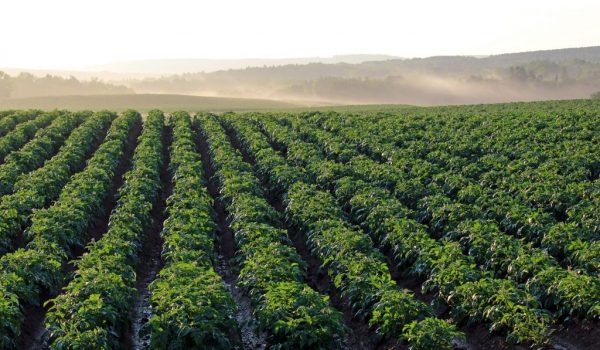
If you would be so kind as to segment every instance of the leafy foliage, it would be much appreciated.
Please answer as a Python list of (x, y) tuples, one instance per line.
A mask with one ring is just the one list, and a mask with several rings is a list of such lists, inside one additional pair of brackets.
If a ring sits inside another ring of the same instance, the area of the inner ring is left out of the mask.
[(108, 230), (100, 240), (91, 242), (87, 247), (87, 253), (74, 263), (77, 267), (76, 276), (64, 289), (63, 293), (49, 302), (51, 306), (46, 317), (46, 326), (50, 335), (51, 347), (58, 349), (68, 349), (77, 348), (92, 336), (96, 337), (95, 344), (102, 348), (116, 348), (119, 343), (119, 337), (128, 324), (128, 316), (136, 291), (134, 284), (136, 279), (134, 269), (142, 242), (141, 235), (152, 221), (151, 210), (158, 197), (160, 189), (160, 170), (163, 162), (162, 151), (162, 136), (164, 125), (164, 116), (158, 111), (149, 114), (134, 154), (131, 169), (124, 175), (125, 181), (119, 192), (119, 198), (116, 209), (111, 213)]
[[(114, 121), (103, 143), (95, 153), (84, 170), (74, 175), (69, 182), (62, 190), (56, 202), (48, 208), (35, 211), (31, 218), (31, 225), (26, 232), (26, 236), (30, 241), (25, 247), (3, 256), (0, 260), (0, 286), (5, 292), (6, 302), (0, 310), (0, 316), (4, 327), (0, 329), (0, 337), (3, 341), (1, 347), (11, 347), (14, 339), (20, 332), (25, 304), (38, 304), (40, 294), (43, 289), (55, 292), (63, 278), (61, 268), (67, 259), (71, 247), (82, 245), (86, 238), (85, 233), (95, 214), (101, 211), (103, 198), (108, 194), (115, 171), (124, 152), (128, 134), (134, 123), (141, 119), (137, 112), (128, 111)], [(99, 297), (94, 296), (90, 309), (98, 309)], [(87, 340), (99, 335), (91, 334)]]
[(235, 304), (224, 283), (212, 267), (216, 260), (214, 245), (215, 234), (217, 226), (212, 217), (212, 200), (203, 181), (203, 170), (201, 160), (195, 146), (190, 117), (187, 113), (179, 112), (171, 116), (170, 123), (173, 130), (173, 142), (171, 146), (170, 168), (174, 183), (173, 192), (167, 201), (168, 218), (164, 223), (162, 235), (164, 240), (163, 257), (166, 263), (156, 279), (150, 286), (151, 317), (145, 329), (150, 335), (152, 349), (186, 349), (191, 348), (226, 349), (231, 347), (229, 334), (237, 329), (237, 324), (234, 318)]
[[(331, 195), (303, 182), (289, 182), (285, 179), (273, 181), (277, 173), (268, 172), (266, 163), (280, 162), (283, 167), (286, 162), (271, 147), (262, 134), (240, 119), (228, 118), (227, 120), (235, 129), (242, 142), (250, 153), (257, 155), (257, 164), (272, 184), (290, 184), (286, 189), (286, 215), (291, 222), (305, 232), (308, 244), (313, 254), (320, 258), (337, 288), (341, 290), (343, 296), (358, 316), (369, 319), (369, 324), (377, 328), (378, 332), (385, 336), (398, 336), (403, 326), (418, 318), (427, 317), (433, 313), (430, 307), (414, 298), (413, 294), (405, 290), (398, 290), (390, 274), (382, 255), (373, 247), (373, 242), (347, 222), (346, 215), (337, 205)], [(319, 162), (320, 152), (317, 148), (300, 140), (290, 141), (294, 136), (284, 132), (278, 135), (287, 135), (278, 141), (287, 151), (288, 159), (300, 166), (306, 166), (314, 181), (326, 186), (330, 178), (346, 175), (333, 167), (333, 172), (321, 172), (325, 167)]]
[[(167, 201), (167, 215), (162, 234), (164, 267), (150, 287), (151, 316), (144, 329), (154, 349), (205, 348), (230, 349), (237, 330), (235, 302), (215, 269), (217, 228), (197, 142), (208, 145), (210, 162), (236, 245), (237, 285), (249, 298), (260, 330), (266, 334), (270, 349), (336, 348), (344, 330), (342, 314), (331, 305), (330, 299), (307, 285), (305, 261), (291, 244), (287, 228), (298, 231), (323, 273), (328, 274), (342, 301), (380, 337), (396, 340), (411, 349), (450, 349), (463, 335), (456, 326), (483, 322), (491, 332), (504, 334), (508, 342), (536, 346), (548, 346), (554, 323), (596, 321), (600, 316), (600, 261), (599, 120), (595, 101), (571, 101), (526, 104), (417, 108), (357, 114), (329, 112), (225, 114), (221, 116), (201, 114), (192, 119), (185, 111), (172, 114), (167, 125), (173, 130), (169, 170), (175, 188)], [(133, 124), (142, 120), (133, 110), (114, 120), (104, 142), (86, 163), (114, 117), (114, 113), (7, 111), (0, 114), (0, 158), (4, 159), (0, 172), (0, 212), (0, 288), (5, 291), (0, 304), (0, 348), (11, 348), (20, 332), (26, 306), (40, 304), (48, 293), (53, 297), (65, 280), (64, 267), (76, 246), (88, 252), (72, 262), (78, 270), (61, 295), (51, 301), (46, 321), (52, 348), (119, 348), (135, 293), (135, 270), (142, 240), (161, 187), (164, 118), (160, 110), (149, 113), (129, 172), (104, 237), (89, 244), (85, 233), (103, 205)], [(432, 301), (432, 306), (420, 301), (412, 292), (399, 288), (395, 278), (412, 277)], [(448, 321), (434, 317), (438, 305), (448, 311)], [(23, 228), (25, 247), (11, 251)]]
[(444, 349), (448, 350), (453, 349), (453, 344), (448, 340), (460, 338), (464, 338), (464, 334), (460, 333), (450, 325), (438, 319), (428, 318), (420, 322), (414, 321), (404, 327), (404, 335), (409, 344), (409, 349), (413, 350)]
[(71, 175), (84, 166), (85, 161), (92, 151), (95, 145), (100, 142), (106, 128), (115, 117), (114, 113), (100, 112), (87, 118), (78, 128), (73, 131), (55, 156), (45, 162), (43, 166), (31, 172), (19, 176), (13, 186), (14, 190), (10, 195), (3, 196), (0, 200), (0, 250), (5, 252), (10, 250), (13, 238), (20, 233), (26, 224), (32, 211), (48, 204), (59, 196), (61, 188), (67, 183)]
[(215, 117), (207, 115), (199, 115), (196, 119), (196, 124), (208, 142), (212, 160), (220, 185), (220, 190), (229, 215), (236, 242), (239, 248), (241, 269), (238, 282), (247, 292), (255, 306), (256, 315), (261, 327), (269, 332), (269, 343), (273, 349), (319, 349), (332, 347), (335, 339), (342, 331), (341, 314), (329, 305), (328, 299), (307, 286), (303, 280), (304, 268), (298, 253), (286, 244), (285, 234), (280, 230), (281, 220), (278, 213), (267, 202), (251, 165), (243, 160), (240, 151), (234, 148), (222, 127)]

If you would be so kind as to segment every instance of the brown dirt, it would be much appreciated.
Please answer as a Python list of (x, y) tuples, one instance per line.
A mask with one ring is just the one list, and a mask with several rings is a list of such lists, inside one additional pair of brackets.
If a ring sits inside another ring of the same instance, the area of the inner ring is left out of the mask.
[(480, 323), (472, 325), (465, 325), (459, 329), (467, 335), (467, 339), (465, 342), (461, 341), (455, 346), (456, 349), (473, 350), (485, 350), (489, 349), (498, 350), (523, 350), (528, 349), (528, 347), (519, 345), (511, 345), (506, 342), (504, 336), (497, 334), (491, 334), (488, 330), (486, 325)]
[(233, 331), (230, 335), (230, 339), (236, 349), (267, 349), (266, 334), (257, 330), (258, 323), (254, 316), (253, 310), (250, 301), (237, 286), (238, 272), (238, 267), (235, 261), (236, 251), (236, 246), (233, 233), (230, 228), (228, 220), (228, 216), (221, 198), (209, 150), (208, 144), (205, 138), (196, 130), (198, 149), (201, 155), (203, 166), (205, 179), (209, 193), (213, 199), (213, 207), (218, 227), (218, 242), (217, 246), (218, 256), (218, 261), (215, 267), (216, 272), (220, 275), (228, 287), (231, 294), (237, 305), (237, 312), (236, 317), (239, 327), (239, 334)]
[(568, 349), (579, 350), (596, 350), (600, 348), (600, 326), (598, 321), (572, 321), (570, 322), (565, 322), (561, 325), (557, 327), (555, 334), (551, 338), (554, 345), (553, 348), (560, 350)]
[(163, 244), (161, 234), (166, 216), (166, 200), (171, 195), (173, 187), (171, 175), (168, 170), (169, 162), (169, 147), (171, 143), (172, 131), (169, 127), (165, 127), (162, 138), (163, 146), (163, 164), (160, 175), (161, 183), (161, 188), (158, 202), (152, 207), (152, 224), (147, 230), (145, 238), (143, 242), (139, 258), (139, 262), (136, 268), (136, 280), (135, 287), (138, 292), (133, 308), (130, 315), (130, 326), (123, 334), (122, 339), (124, 348), (129, 349), (143, 349), (148, 347), (150, 339), (139, 332), (149, 319), (150, 315), (149, 301), (150, 293), (148, 287), (162, 268), (164, 264), (161, 255)]
[[(124, 181), (124, 174), (131, 166), (132, 157), (137, 143), (137, 139), (141, 132), (141, 123), (136, 123), (132, 128), (129, 133), (125, 152), (116, 170), (111, 186), (110, 192), (103, 201), (103, 212), (94, 218), (90, 226), (87, 231), (89, 239), (98, 239), (107, 231), (110, 214), (116, 204), (118, 190)], [(20, 336), (16, 339), (17, 349), (42, 349), (47, 348), (46, 341), (46, 331), (44, 325), (45, 316), (47, 309), (41, 306), (27, 306), (25, 310), (25, 318)], [(65, 278), (63, 286), (58, 291), (72, 279), (72, 275), (76, 269), (73, 262), (85, 252), (85, 247), (79, 246), (73, 248), (70, 253), (71, 259), (67, 262), (63, 264), (62, 271)], [(57, 294), (53, 291), (44, 290), (41, 295), (40, 305), (44, 305), (45, 302)]]

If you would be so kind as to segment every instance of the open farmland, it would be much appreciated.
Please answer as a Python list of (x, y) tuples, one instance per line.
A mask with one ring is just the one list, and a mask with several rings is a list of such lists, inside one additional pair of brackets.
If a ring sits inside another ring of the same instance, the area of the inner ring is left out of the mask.
[(85, 112), (23, 110), (0, 112), (0, 290), (0, 349), (418, 349), (598, 349), (600, 334), (600, 100), (567, 101), (440, 107), (354, 108), (297, 111), (205, 113), (151, 111), (143, 116), (135, 110)]

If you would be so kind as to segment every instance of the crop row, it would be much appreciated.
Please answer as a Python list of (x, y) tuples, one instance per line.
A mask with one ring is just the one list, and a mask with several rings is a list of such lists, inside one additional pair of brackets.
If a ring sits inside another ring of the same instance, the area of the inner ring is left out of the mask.
[(34, 209), (42, 208), (58, 197), (62, 188), (73, 174), (84, 166), (85, 161), (104, 135), (109, 123), (115, 118), (115, 114), (106, 112), (99, 112), (87, 118), (80, 127), (73, 131), (55, 156), (45, 162), (43, 166), (27, 174), (21, 175), (14, 184), (12, 194), (1, 197), (0, 202), (0, 253), (5, 253), (11, 249), (13, 240), (19, 235), (27, 223), (30, 215)]
[(9, 114), (1, 119), (0, 120), (0, 136), (4, 136), (10, 131), (12, 130), (19, 124), (35, 118), (39, 116), (43, 112), (36, 110), (32, 110), (28, 111), (19, 111)]
[[(600, 169), (598, 158), (599, 146), (593, 139), (600, 130), (594, 116), (569, 113), (548, 116), (537, 114), (530, 117), (516, 116), (512, 119), (501, 116), (483, 122), (474, 116), (464, 120), (451, 115), (447, 116), (448, 125), (431, 131), (430, 122), (416, 120), (404, 121), (401, 129), (396, 129), (397, 118), (383, 118), (364, 123), (353, 118), (313, 116), (312, 129), (316, 126), (335, 131), (374, 158), (397, 166), (405, 172), (404, 190), (408, 201), (416, 207), (427, 205), (425, 197), (439, 201), (433, 206), (448, 205), (433, 195), (442, 194), (452, 200), (449, 205), (473, 205), (477, 215), (494, 220), (502, 231), (524, 238), (546, 249), (564, 266), (597, 276), (600, 270), (599, 215), (596, 209), (600, 203), (597, 188), (597, 180)], [(404, 130), (393, 136), (389, 130)], [(461, 132), (451, 132), (453, 126)]]
[(101, 239), (88, 244), (86, 253), (74, 263), (77, 268), (74, 279), (67, 285), (59, 296), (49, 302), (51, 306), (46, 316), (46, 327), (50, 335), (50, 347), (57, 349), (69, 349), (84, 348), (89, 343), (98, 348), (116, 348), (119, 344), (119, 338), (127, 327), (129, 312), (137, 291), (133, 286), (136, 279), (135, 268), (142, 241), (142, 234), (152, 222), (151, 211), (161, 189), (160, 170), (163, 163), (162, 138), (164, 127), (164, 115), (158, 111), (151, 111), (146, 119), (133, 156), (132, 167), (124, 176), (125, 181), (119, 192), (117, 205), (110, 216), (108, 229)]
[[(444, 224), (440, 226), (441, 238), (459, 241), (466, 252), (473, 257), (480, 266), (497, 276), (506, 276), (517, 282), (527, 282), (526, 288), (543, 306), (555, 311), (558, 317), (567, 316), (597, 317), (599, 310), (595, 301), (600, 296), (598, 281), (593, 278), (559, 268), (557, 262), (545, 252), (525, 244), (521, 241), (500, 232), (494, 224), (484, 221), (471, 219), (478, 217), (461, 215), (464, 206), (449, 206), (434, 200), (429, 206), (445, 220), (435, 220)], [(372, 182), (375, 178), (380, 185), (391, 183), (393, 188), (397, 188), (398, 178), (390, 175), (396, 174), (389, 165), (380, 165), (362, 157), (357, 157), (349, 163), (354, 174), (365, 181)], [(414, 218), (422, 218), (422, 214), (416, 215), (405, 207), (403, 212)], [(327, 140), (329, 145), (335, 143), (333, 135), (325, 135), (321, 140)], [(476, 212), (477, 208), (473, 207), (469, 212)], [(396, 192), (397, 196), (401, 198), (401, 193)]]
[(0, 111), (0, 119), (1, 119), (11, 114), (14, 114), (15, 112), (15, 110), (4, 110)]
[(21, 147), (34, 136), (39, 129), (45, 127), (57, 117), (59, 113), (43, 113), (43, 114), (32, 120), (19, 124), (15, 128), (0, 139), (0, 162), (3, 162), (6, 156), (10, 153), (20, 148)]
[[(540, 310), (540, 306), (532, 296), (513, 282), (494, 278), (492, 274), (484, 273), (476, 268), (472, 257), (465, 256), (457, 243), (443, 241), (438, 242), (429, 236), (423, 226), (409, 217), (407, 208), (385, 191), (354, 176), (355, 167), (324, 160), (318, 148), (311, 144), (298, 140), (288, 142), (278, 139), (288, 145), (294, 144), (287, 149), (288, 157), (298, 163), (309, 162), (314, 165), (308, 169), (329, 169), (325, 177), (313, 172), (310, 177), (317, 178), (320, 185), (333, 189), (337, 198), (348, 211), (350, 218), (368, 232), (382, 249), (390, 248), (401, 268), (410, 267), (412, 273), (425, 279), (423, 286), (424, 291), (437, 291), (438, 300), (451, 306), (456, 320), (468, 319), (472, 321), (482, 320), (490, 323), (490, 328), (494, 330), (509, 330), (509, 340), (519, 342), (526, 341), (545, 342), (550, 322), (549, 315)], [(278, 125), (271, 125), (270, 130), (276, 129)], [(497, 292), (499, 297), (491, 298)], [(515, 317), (506, 318), (507, 314)]]
[(269, 342), (273, 348), (287, 349), (298, 348), (308, 349), (331, 348), (337, 336), (342, 332), (341, 314), (329, 305), (328, 297), (320, 295), (303, 281), (305, 270), (304, 263), (294, 248), (289, 245), (286, 231), (280, 228), (280, 218), (278, 213), (266, 200), (259, 182), (253, 174), (252, 166), (243, 160), (242, 155), (232, 145), (220, 123), (213, 116), (202, 116), (197, 119), (197, 125), (208, 142), (213, 165), (220, 183), (220, 191), (229, 215), (237, 246), (241, 269), (238, 282), (240, 286), (246, 290), (254, 306), (257, 319), (261, 328), (269, 332)]
[[(422, 203), (427, 203), (427, 209), (425, 213), (418, 211), (414, 212), (405, 207), (403, 209), (407, 216), (420, 219), (426, 218), (430, 225), (436, 226), (436, 231), (441, 231), (441, 238), (460, 242), (463, 249), (468, 252), (481, 267), (498, 276), (505, 276), (519, 283), (526, 283), (527, 288), (543, 306), (552, 310), (559, 317), (575, 317), (600, 318), (600, 308), (596, 302), (600, 297), (600, 282), (594, 277), (561, 268), (558, 262), (544, 250), (536, 248), (501, 231), (495, 223), (486, 217), (478, 206), (464, 203), (455, 203), (445, 194), (439, 193), (424, 198)], [(378, 164), (363, 157), (352, 158), (349, 167), (357, 177), (365, 181), (376, 179), (384, 179), (383, 184), (392, 184), (391, 188), (398, 188), (402, 180), (391, 166)], [(303, 128), (304, 134), (310, 135), (322, 145), (328, 144), (330, 150), (332, 144), (336, 144), (335, 135), (329, 134), (318, 136), (314, 128)], [(401, 198), (401, 194), (396, 190), (397, 196)], [(323, 150), (327, 151), (327, 147), (321, 146)], [(403, 203), (397, 202), (401, 207)]]
[(58, 199), (51, 207), (35, 211), (31, 217), (31, 225), (25, 234), (29, 241), (26, 247), (5, 255), (0, 260), (0, 287), (5, 293), (0, 306), (0, 346), (7, 348), (14, 345), (14, 340), (20, 333), (24, 315), (24, 308), (28, 305), (39, 303), (42, 289), (54, 293), (62, 283), (63, 275), (62, 268), (69, 256), (73, 247), (83, 245), (86, 240), (86, 232), (93, 219), (102, 209), (103, 199), (108, 195), (116, 169), (124, 153), (130, 129), (141, 119), (137, 112), (126, 112), (114, 121), (105, 140), (95, 153), (84, 170), (74, 175), (69, 182), (62, 190)]
[(452, 340), (464, 336), (453, 326), (433, 316), (431, 308), (422, 302), (414, 299), (414, 295), (410, 291), (398, 289), (390, 274), (384, 258), (373, 246), (373, 242), (347, 222), (344, 214), (339, 208), (330, 194), (319, 190), (308, 184), (309, 180), (306, 172), (303, 181), (299, 181), (300, 167), (289, 167), (284, 159), (272, 149), (264, 136), (245, 121), (232, 118), (228, 119), (250, 154), (254, 154), (261, 174), (266, 175), (269, 182), (275, 186), (273, 190), (285, 191), (287, 205), (286, 213), (291, 221), (305, 232), (312, 253), (320, 258), (334, 282), (359, 317), (368, 319), (371, 326), (377, 327), (377, 332), (385, 336), (406, 339), (412, 348), (420, 349), (439, 348), (452, 348)]
[(149, 287), (151, 294), (150, 299), (151, 315), (145, 330), (150, 336), (150, 347), (156, 349), (185, 349), (189, 348), (224, 349), (233, 347), (228, 336), (238, 328), (235, 319), (235, 304), (224, 283), (213, 267), (216, 262), (215, 245), (217, 226), (213, 218), (212, 201), (203, 180), (203, 165), (195, 146), (190, 115), (180, 112), (172, 115), (169, 121), (173, 131), (173, 138), (170, 155), (170, 172), (174, 182), (172, 195), (167, 199), (167, 207), (168, 217), (165, 221), (161, 235), (164, 241), (162, 255), (165, 265), (156, 278)]
[(38, 131), (37, 136), (19, 150), (8, 155), (5, 160), (4, 164), (0, 165), (0, 195), (8, 194), (12, 192), (13, 186), (19, 175), (26, 173), (41, 166), (45, 160), (54, 154), (68, 136), (70, 132), (84, 120), (84, 115), (81, 114), (73, 115), (66, 113), (55, 119), (49, 127)]

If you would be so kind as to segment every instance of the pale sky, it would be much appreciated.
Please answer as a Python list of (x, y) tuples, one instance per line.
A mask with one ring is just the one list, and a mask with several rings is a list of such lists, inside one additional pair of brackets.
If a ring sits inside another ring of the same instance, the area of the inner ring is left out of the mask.
[(364, 1), (312, 0), (293, 1), (277, 0), (188, 0), (2, 0), (0, 7), (0, 67), (47, 68), (79, 68), (89, 65), (140, 59), (165, 58), (273, 58), (327, 56), (339, 54), (386, 54), (408, 57), (460, 54), (488, 54), (558, 48), (600, 45), (600, 1), (586, 0), (555, 1), (549, 0), (513, 0), (395, 1), (373, 0)]

